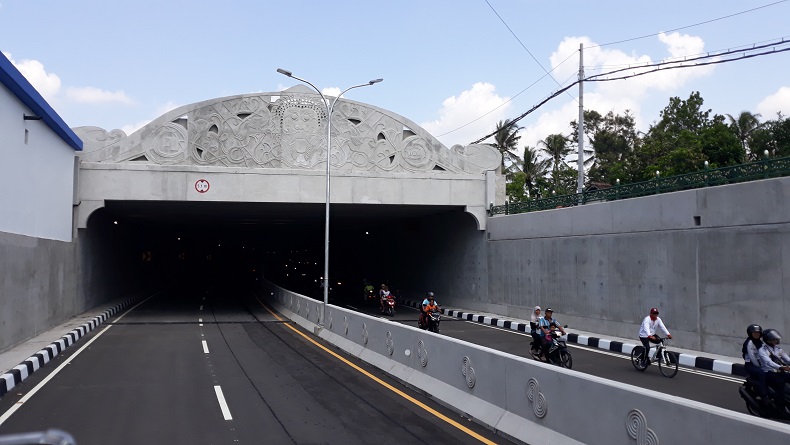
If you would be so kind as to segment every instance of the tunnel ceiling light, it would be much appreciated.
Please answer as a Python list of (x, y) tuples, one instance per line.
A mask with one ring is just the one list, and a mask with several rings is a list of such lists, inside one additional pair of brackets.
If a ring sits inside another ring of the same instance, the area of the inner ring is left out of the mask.
[(118, 221), (114, 221), (113, 224), (116, 225), (118, 224)]

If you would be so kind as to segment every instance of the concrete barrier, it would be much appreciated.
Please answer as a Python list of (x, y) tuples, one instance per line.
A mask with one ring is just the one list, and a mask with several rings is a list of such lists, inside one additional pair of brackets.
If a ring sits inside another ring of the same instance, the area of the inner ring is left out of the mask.
[(347, 352), (385, 371), (408, 384), (426, 392), (443, 403), (506, 435), (528, 443), (642, 444), (675, 443), (736, 443), (756, 440), (784, 443), (790, 440), (790, 426), (779, 423), (541, 363), (455, 339), (331, 305), (327, 306), (325, 323), (320, 327), (321, 302), (294, 293), (270, 284), (264, 284), (267, 302), (293, 321)]

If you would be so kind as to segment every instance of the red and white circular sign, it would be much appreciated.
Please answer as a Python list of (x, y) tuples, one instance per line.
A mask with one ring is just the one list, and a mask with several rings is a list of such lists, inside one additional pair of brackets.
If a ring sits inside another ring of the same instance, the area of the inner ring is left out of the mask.
[(205, 193), (209, 190), (210, 186), (209, 182), (208, 181), (204, 179), (199, 179), (195, 184), (195, 188), (197, 192), (201, 193)]

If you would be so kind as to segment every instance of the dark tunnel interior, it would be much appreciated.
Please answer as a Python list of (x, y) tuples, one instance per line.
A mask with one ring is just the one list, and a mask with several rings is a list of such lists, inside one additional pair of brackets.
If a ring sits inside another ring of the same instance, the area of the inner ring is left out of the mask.
[[(131, 201), (107, 201), (104, 207), (93, 213), (89, 219), (83, 256), (88, 255), (94, 275), (101, 275), (112, 282), (111, 287), (122, 286), (127, 293), (139, 289), (155, 289), (170, 285), (209, 288), (231, 289), (254, 284), (264, 278), (278, 285), (323, 301), (322, 277), (324, 273), (325, 219), (325, 204)], [(330, 212), (330, 290), (329, 297), (332, 304), (345, 304), (359, 300), (365, 278), (377, 287), (386, 282), (396, 292), (416, 269), (422, 270), (430, 266), (420, 264), (420, 256), (413, 251), (425, 248), (427, 237), (419, 235), (431, 220), (456, 212), (459, 218), (470, 219), (460, 206), (415, 206), (368, 204), (332, 204)]]

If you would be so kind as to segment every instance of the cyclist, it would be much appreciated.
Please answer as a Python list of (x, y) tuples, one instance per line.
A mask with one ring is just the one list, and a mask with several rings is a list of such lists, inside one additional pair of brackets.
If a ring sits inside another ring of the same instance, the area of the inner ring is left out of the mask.
[(742, 350), (742, 354), (745, 364), (745, 369), (749, 377), (754, 380), (759, 399), (758, 400), (761, 404), (767, 401), (766, 373), (762, 370), (758, 352), (763, 345), (761, 338), (763, 331), (761, 326), (757, 324), (752, 324), (747, 327), (747, 333), (748, 337), (743, 344)]
[(766, 381), (774, 390), (774, 404), (781, 417), (785, 418), (789, 417), (784, 413), (785, 401), (785, 383), (790, 383), (790, 357), (782, 351), (778, 345), (782, 337), (778, 331), (774, 329), (766, 329), (763, 333), (763, 345), (758, 351), (760, 363), (763, 371), (766, 372)]
[(651, 308), (649, 315), (645, 317), (640, 327), (639, 333), (639, 337), (644, 349), (642, 360), (648, 365), (650, 362), (649, 353), (650, 347), (650, 343), (660, 343), (660, 339), (656, 334), (656, 328), (659, 328), (663, 331), (667, 338), (672, 339), (672, 336), (658, 316), (659, 312), (657, 308)]

